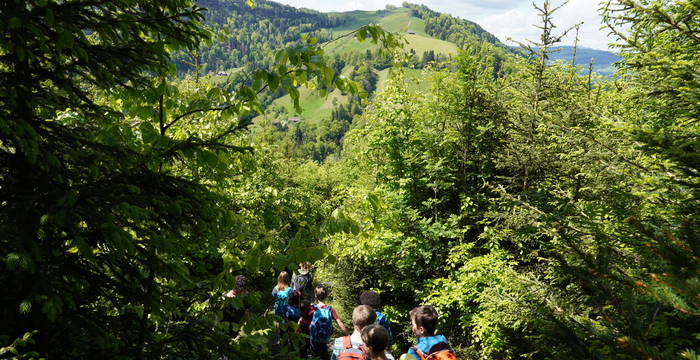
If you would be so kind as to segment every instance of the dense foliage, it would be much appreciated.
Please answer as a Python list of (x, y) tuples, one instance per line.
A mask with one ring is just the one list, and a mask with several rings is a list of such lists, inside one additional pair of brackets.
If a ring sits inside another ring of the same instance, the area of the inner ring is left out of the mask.
[(481, 41), (501, 45), (500, 41), (493, 35), (487, 32), (476, 23), (434, 11), (423, 5), (416, 5), (404, 2), (403, 6), (410, 8), (413, 15), (426, 21), (425, 31), (430, 35), (440, 39), (449, 41), (455, 43), (461, 48), (468, 44), (475, 37)]
[[(335, 236), (327, 242), (340, 261), (331, 267), (338, 279), (355, 277), (343, 299), (351, 304), (359, 290), (373, 287), (383, 292), (387, 312), (406, 327), (408, 309), (422, 302), (438, 306), (442, 315), (441, 331), (462, 349), (465, 358), (654, 359), (695, 358), (700, 332), (698, 275), (697, 172), (698, 136), (696, 60), (690, 59), (699, 44), (692, 31), (700, 16), (697, 7), (685, 2), (671, 5), (623, 1), (609, 5), (608, 20), (614, 29), (630, 27), (630, 34), (620, 33), (625, 65), (618, 80), (606, 81), (593, 75), (578, 75), (576, 67), (549, 64), (546, 55), (557, 41), (548, 4), (542, 8), (544, 34), (531, 61), (508, 59), (517, 70), (494, 77), (494, 47), (470, 45), (457, 61), (456, 70), (436, 72), (431, 91), (412, 93), (397, 72), (395, 81), (372, 102), (346, 138), (343, 159), (336, 166), (351, 178), (345, 187), (345, 208), (363, 227), (361, 234)], [(394, 349), (405, 351), (410, 338)]]
[[(252, 280), (305, 260), (317, 260), (327, 254), (315, 242), (324, 232), (324, 209), (316, 195), (285, 184), (287, 177), (262, 147), (254, 155), (242, 132), (262, 109), (257, 95), (266, 89), (286, 91), (299, 108), (299, 86), (339, 89), (357, 95), (361, 86), (335, 74), (314, 37), (307, 37), (289, 48), (277, 50), (274, 67), (253, 72), (250, 85), (238, 85), (231, 92), (198, 77), (175, 80), (170, 54), (178, 50), (193, 51), (211, 36), (202, 23), (204, 10), (188, 0), (138, 1), (95, 2), (12, 1), (0, 9), (1, 49), (0, 204), (0, 269), (1, 293), (0, 356), (80, 358), (218, 358), (222, 356), (256, 359), (270, 355), (270, 329), (278, 320), (265, 314), (260, 291), (268, 282), (257, 283), (247, 301), (227, 299), (226, 306), (252, 311), (238, 323), (221, 322), (222, 293), (232, 288), (232, 276), (244, 271)], [(393, 46), (397, 41), (377, 27), (369, 26), (357, 30), (357, 37)], [(228, 336), (241, 328), (248, 336), (239, 339)]]
[[(0, 358), (184, 358), (287, 359), (296, 355), (274, 344), (277, 332), (298, 342), (294, 324), (284, 324), (270, 312), (269, 292), (279, 271), (294, 269), (300, 261), (315, 261), (317, 278), (332, 287), (332, 302), (346, 322), (363, 289), (381, 291), (384, 311), (395, 324), (394, 356), (402, 354), (412, 341), (408, 311), (420, 303), (438, 307), (441, 331), (464, 359), (697, 359), (700, 341), (699, 138), (700, 85), (698, 81), (700, 8), (696, 1), (617, 0), (604, 3), (605, 20), (618, 37), (623, 62), (616, 78), (606, 79), (567, 64), (547, 62), (549, 52), (559, 41), (548, 0), (541, 8), (543, 35), (528, 57), (514, 56), (473, 24), (412, 5), (431, 35), (458, 43), (464, 49), (453, 61), (434, 52), (394, 54), (398, 39), (375, 26), (365, 26), (338, 41), (370, 40), (383, 44), (373, 49), (328, 56), (319, 41), (328, 39), (321, 29), (343, 23), (343, 18), (256, 0), (254, 8), (241, 1), (144, 0), (90, 1), (11, 0), (0, 9), (0, 279)], [(303, 86), (328, 96), (347, 95), (322, 122), (293, 118), (287, 109), (269, 108), (279, 116), (261, 116), (271, 99), (287, 93), (296, 111), (301, 112)], [(242, 298), (223, 298), (239, 273), (248, 276), (250, 294)], [(243, 67), (240, 79), (206, 74)], [(418, 67), (428, 85), (409, 80)], [(389, 69), (384, 89), (378, 72)], [(243, 316), (221, 322), (232, 311)]]
[(208, 0), (198, 1), (198, 5), (207, 8), (205, 15), (205, 23), (218, 35), (207, 45), (198, 47), (196, 51), (180, 52), (175, 58), (179, 70), (183, 72), (190, 71), (224, 73), (228, 74), (240, 71), (245, 75), (252, 70), (268, 67), (274, 63), (276, 50), (299, 42), (302, 34), (312, 33), (320, 42), (331, 40), (330, 32), (321, 30), (344, 24), (345, 20), (342, 16), (325, 14), (310, 10), (295, 8), (266, 0), (258, 1), (252, 9), (243, 1)]

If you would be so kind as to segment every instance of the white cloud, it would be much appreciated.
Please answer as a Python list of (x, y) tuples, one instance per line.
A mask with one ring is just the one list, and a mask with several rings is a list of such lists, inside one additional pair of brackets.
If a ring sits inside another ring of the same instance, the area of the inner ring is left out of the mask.
[[(607, 38), (607, 30), (601, 30), (601, 18), (598, 12), (597, 0), (570, 0), (570, 2), (553, 14), (553, 21), (556, 27), (554, 33), (559, 34), (577, 24), (583, 22), (579, 30), (579, 44), (582, 46), (606, 50), (611, 39)], [(538, 11), (530, 5), (522, 4), (515, 9), (491, 15), (475, 17), (471, 20), (476, 22), (503, 41), (510, 37), (515, 40), (523, 42), (527, 40), (539, 40), (541, 31), (533, 25), (541, 25), (541, 19), (538, 15)], [(567, 36), (562, 39), (562, 45), (573, 45), (575, 37), (575, 30), (571, 30)], [(562, 4), (562, 1), (555, 1), (554, 5)]]
[[(421, 3), (436, 11), (442, 12), (475, 22), (505, 42), (509, 37), (519, 41), (539, 39), (539, 31), (534, 25), (540, 23), (540, 19), (532, 5), (532, 0), (408, 0), (413, 3)], [(603, 49), (607, 49), (608, 39), (606, 30), (600, 30), (601, 22), (598, 12), (598, 0), (570, 0), (570, 2), (554, 14), (554, 20), (558, 31), (562, 31), (579, 22), (584, 22), (580, 29), (579, 37), (581, 46)], [(405, 0), (348, 0), (344, 1), (330, 0), (277, 0), (282, 3), (297, 7), (304, 7), (324, 11), (374, 10), (384, 8), (387, 4), (399, 5)], [(573, 32), (563, 40), (563, 44), (573, 44), (574, 36)], [(553, 0), (553, 5), (561, 4), (563, 0)], [(535, 0), (539, 5), (543, 0)]]

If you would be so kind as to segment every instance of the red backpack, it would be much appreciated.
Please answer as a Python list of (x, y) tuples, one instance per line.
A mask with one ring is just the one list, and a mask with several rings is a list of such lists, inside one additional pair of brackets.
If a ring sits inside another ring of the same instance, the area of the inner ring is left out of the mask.
[(425, 356), (425, 354), (420, 351), (416, 346), (412, 347), (418, 356), (420, 360), (458, 360), (453, 351), (447, 346), (438, 346), (441, 344), (438, 344), (432, 347), (429, 355)]
[(350, 336), (345, 336), (342, 338), (343, 344), (343, 348), (340, 352), (337, 359), (340, 360), (366, 360), (366, 354), (364, 350), (364, 345), (359, 348), (354, 348), (351, 343)]

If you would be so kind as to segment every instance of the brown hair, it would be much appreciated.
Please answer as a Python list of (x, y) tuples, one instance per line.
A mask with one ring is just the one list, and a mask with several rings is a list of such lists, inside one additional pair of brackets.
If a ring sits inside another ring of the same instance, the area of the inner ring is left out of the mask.
[(376, 314), (372, 308), (372, 307), (365, 305), (359, 305), (353, 309), (352, 318), (353, 325), (358, 329), (362, 329), (367, 326), (374, 323), (376, 320)]
[(289, 292), (287, 302), (290, 305), (295, 307), (300, 308), (300, 296), (299, 292), (293, 290)]
[(438, 321), (438, 315), (435, 309), (431, 306), (420, 306), (411, 310), (410, 315), (411, 320), (414, 321), (417, 327), (423, 327), (425, 330), (427, 336), (434, 336)]
[(285, 290), (289, 287), (290, 277), (288, 272), (284, 271), (280, 272), (277, 278), (277, 289), (280, 290)]
[(311, 268), (311, 263), (307, 261), (300, 263), (299, 266), (301, 269), (310, 270)]
[(382, 356), (384, 352), (388, 345), (389, 339), (388, 332), (385, 327), (380, 325), (374, 324), (370, 324), (363, 329), (361, 334), (361, 338), (363, 342), (366, 346), (370, 348), (370, 358), (376, 358), (374, 357), (385, 358)]
[(320, 285), (315, 288), (315, 296), (317, 300), (322, 301), (326, 299), (327, 295), (326, 289), (322, 286), (321, 287)]

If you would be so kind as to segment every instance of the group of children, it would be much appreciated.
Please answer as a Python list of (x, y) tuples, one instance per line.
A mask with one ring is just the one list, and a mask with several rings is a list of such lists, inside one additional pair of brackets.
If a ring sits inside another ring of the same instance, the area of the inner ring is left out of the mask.
[[(277, 284), (272, 291), (272, 295), (275, 299), (274, 313), (290, 322), (299, 323), (299, 331), (305, 335), (306, 342), (300, 349), (301, 358), (310, 357), (325, 360), (394, 360), (393, 356), (386, 350), (393, 341), (393, 336), (388, 318), (378, 310), (381, 303), (380, 295), (373, 291), (364, 291), (360, 297), (361, 304), (353, 309), (352, 316), (353, 332), (350, 334), (333, 307), (325, 303), (329, 291), (322, 285), (312, 286), (313, 278), (310, 272), (310, 262), (300, 264), (299, 275), (295, 275), (291, 281), (288, 273), (284, 271), (279, 274)], [(439, 319), (437, 313), (432, 306), (419, 306), (410, 311), (410, 316), (413, 334), (417, 337), (417, 343), (401, 356), (401, 360), (457, 359), (444, 336), (434, 334)], [(331, 351), (331, 338), (334, 321), (344, 336), (333, 340)]]

